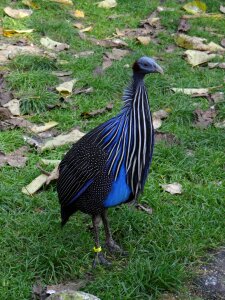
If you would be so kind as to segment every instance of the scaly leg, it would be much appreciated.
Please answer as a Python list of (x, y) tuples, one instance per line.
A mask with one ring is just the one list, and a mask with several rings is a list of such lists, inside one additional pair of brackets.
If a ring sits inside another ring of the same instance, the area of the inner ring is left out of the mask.
[(94, 237), (95, 245), (94, 249), (93, 249), (95, 253), (95, 257), (93, 263), (93, 268), (95, 268), (97, 264), (102, 264), (107, 266), (111, 265), (111, 263), (107, 261), (102, 252), (102, 250), (99, 241), (99, 223), (100, 219), (99, 215), (92, 217), (93, 227)]
[(105, 231), (106, 239), (106, 246), (111, 253), (119, 253), (123, 255), (127, 255), (127, 252), (126, 252), (113, 240), (111, 232), (109, 225), (106, 209), (101, 215)]

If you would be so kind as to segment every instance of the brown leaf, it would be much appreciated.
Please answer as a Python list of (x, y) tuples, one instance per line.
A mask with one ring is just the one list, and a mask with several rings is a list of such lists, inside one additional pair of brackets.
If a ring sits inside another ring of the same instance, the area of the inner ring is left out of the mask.
[(33, 146), (38, 149), (40, 149), (43, 145), (44, 142), (43, 141), (40, 137), (35, 136), (31, 137), (24, 135), (23, 137), (24, 141), (28, 143), (29, 145)]
[(224, 48), (225, 47), (225, 38), (221, 40), (221, 44)]
[(171, 45), (168, 45), (165, 49), (166, 52), (169, 53), (173, 53), (177, 48), (178, 47), (174, 44), (169, 44)]
[(112, 63), (111, 59), (110, 59), (107, 57), (103, 57), (103, 61), (102, 68), (103, 71), (108, 68), (112, 65)]
[(166, 144), (171, 145), (178, 144), (178, 141), (175, 135), (170, 133), (165, 133), (157, 131), (155, 133), (155, 141), (156, 143), (162, 141), (164, 141)]
[(201, 128), (205, 128), (212, 124), (214, 119), (216, 115), (216, 112), (214, 107), (211, 107), (211, 108), (205, 111), (204, 111), (201, 109), (197, 109), (194, 111), (196, 119), (195, 124), (196, 126)]
[(25, 54), (38, 55), (43, 54), (43, 52), (41, 49), (34, 45), (28, 45), (23, 42), (19, 44), (20, 45), (16, 44), (12, 45), (4, 43), (1, 44), (0, 49), (0, 63), (6, 63), (8, 62), (16, 56), (19, 55)]
[(115, 47), (120, 48), (129, 46), (128, 45), (128, 44), (122, 40), (117, 38), (110, 39), (106, 39), (100, 40), (90, 37), (86, 37), (88, 36), (84, 33), (80, 32), (78, 33), (81, 39), (90, 41), (92, 43), (99, 46), (108, 48)]
[(18, 127), (21, 128), (30, 128), (33, 124), (30, 122), (22, 118), (17, 117), (13, 117), (13, 118), (2, 121), (0, 121), (0, 131), (3, 130), (13, 129)]
[(186, 19), (181, 18), (180, 21), (178, 28), (178, 31), (181, 32), (186, 32), (190, 29), (190, 25)]
[(0, 107), (0, 121), (2, 121), (10, 119), (12, 115), (10, 112), (7, 108)]
[(30, 128), (32, 132), (37, 133), (39, 133), (47, 131), (52, 128), (58, 125), (58, 123), (54, 121), (50, 121), (50, 122), (45, 123), (42, 125), (36, 125), (36, 124), (34, 125)]
[(81, 113), (81, 117), (83, 117), (85, 119), (91, 118), (99, 115), (103, 114), (108, 111), (111, 111), (113, 107), (113, 105), (114, 104), (110, 103), (104, 108), (95, 110), (96, 111), (89, 112), (85, 112)]
[(24, 156), (25, 152), (27, 152), (29, 147), (23, 146), (13, 152), (12, 152), (8, 154), (7, 155), (1, 152), (0, 155), (0, 166), (7, 164), (13, 167), (20, 167), (18, 168), (24, 167), (28, 158)]
[(80, 94), (89, 94), (93, 92), (94, 91), (93, 87), (81, 87), (83, 88), (78, 88), (74, 90), (73, 94), (75, 95)]
[(100, 66), (96, 67), (93, 71), (93, 73), (94, 77), (101, 76), (104, 74), (104, 71), (102, 66)]
[(111, 60), (119, 60), (119, 62), (122, 58), (130, 53), (130, 51), (126, 50), (119, 49), (115, 48), (114, 49), (113, 47), (112, 52), (107, 52), (106, 51), (105, 56)]

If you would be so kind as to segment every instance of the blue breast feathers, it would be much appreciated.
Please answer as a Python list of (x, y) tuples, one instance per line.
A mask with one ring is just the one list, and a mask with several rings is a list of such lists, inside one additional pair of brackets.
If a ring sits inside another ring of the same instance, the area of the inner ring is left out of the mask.
[(131, 190), (127, 183), (126, 182), (126, 172), (125, 167), (126, 166), (122, 165), (118, 176), (116, 180), (116, 181), (113, 182), (111, 191), (104, 202), (104, 205), (106, 208), (118, 205), (122, 203), (127, 201), (130, 195), (131, 191)]

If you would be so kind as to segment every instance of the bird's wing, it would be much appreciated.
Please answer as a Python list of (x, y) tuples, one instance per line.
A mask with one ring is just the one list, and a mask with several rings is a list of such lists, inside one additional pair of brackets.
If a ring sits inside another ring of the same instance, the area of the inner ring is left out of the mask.
[(89, 142), (84, 138), (83, 138), (74, 145), (66, 155), (62, 161), (59, 166), (59, 178), (57, 184), (57, 188), (61, 205), (62, 207), (66, 206), (70, 204), (81, 196), (85, 191), (94, 181), (102, 169), (105, 163), (104, 161), (105, 157), (104, 153), (102, 153), (102, 150)]

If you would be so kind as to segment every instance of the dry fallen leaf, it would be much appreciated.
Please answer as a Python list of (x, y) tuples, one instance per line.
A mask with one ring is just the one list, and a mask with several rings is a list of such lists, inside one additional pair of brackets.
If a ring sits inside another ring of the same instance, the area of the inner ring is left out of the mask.
[(94, 26), (90, 26), (86, 27), (80, 30), (80, 32), (88, 32), (92, 31), (93, 27)]
[(168, 145), (172, 145), (177, 144), (179, 143), (175, 135), (170, 133), (165, 133), (157, 131), (155, 131), (155, 142), (157, 143), (163, 141)]
[(117, 4), (116, 0), (105, 0), (103, 1), (102, 1), (98, 3), (98, 7), (105, 8), (112, 8), (117, 6)]
[(40, 55), (44, 52), (41, 49), (34, 45), (22, 45), (24, 46), (17, 45), (13, 45), (2, 43), (0, 46), (0, 63), (4, 63), (4, 64), (8, 62), (16, 56), (18, 55), (27, 54), (36, 55)]
[(208, 67), (211, 69), (214, 68), (218, 68), (225, 69), (225, 62), (221, 63), (217, 62), (218, 63), (208, 63)]
[(108, 59), (113, 60), (119, 60), (119, 62), (122, 58), (130, 53), (130, 51), (126, 50), (119, 49), (115, 48), (114, 49), (113, 47), (112, 52), (106, 52), (105, 55)]
[(225, 6), (221, 5), (220, 6), (220, 11), (225, 14)]
[(120, 39), (116, 38), (111, 39), (107, 39), (99, 40), (92, 37), (88, 37), (85, 33), (81, 32), (78, 32), (79, 35), (82, 40), (87, 40), (94, 44), (99, 46), (108, 48), (109, 47), (116, 47), (120, 48), (122, 47), (126, 47), (129, 45), (126, 42)]
[(40, 149), (42, 152), (46, 150), (47, 149), (53, 149), (60, 146), (71, 143), (73, 143), (77, 142), (80, 138), (84, 136), (85, 134), (81, 132), (77, 129), (75, 129), (70, 132), (71, 133), (66, 134), (62, 134), (57, 136), (54, 138), (47, 141), (42, 145)]
[(59, 160), (53, 160), (45, 159), (41, 159), (41, 163), (45, 165), (49, 165), (58, 166), (61, 161)]
[(74, 55), (75, 58), (86, 57), (90, 56), (94, 54), (94, 51), (81, 51), (83, 52), (79, 52), (75, 54)]
[(188, 12), (194, 14), (200, 14), (205, 13), (207, 8), (205, 3), (197, 0), (196, 1), (190, 2), (184, 5), (183, 8)]
[(176, 182), (169, 184), (161, 184), (161, 186), (163, 190), (170, 193), (171, 194), (181, 194), (182, 192), (182, 185)]
[(155, 130), (161, 127), (162, 123), (162, 120), (168, 117), (168, 112), (164, 110), (158, 110), (160, 111), (153, 112), (152, 116), (153, 118), (153, 126)]
[(73, 4), (72, 0), (51, 0), (49, 1), (55, 2), (66, 5), (73, 5)]
[(210, 95), (210, 99), (215, 103), (223, 102), (225, 101), (225, 97), (224, 92), (217, 92), (215, 93)]
[(219, 13), (207, 13), (201, 14), (203, 13), (198, 13), (194, 15), (183, 15), (182, 18), (184, 19), (188, 19), (203, 18), (208, 18), (217, 19), (215, 20), (223, 19), (224, 17), (224, 15)]
[(85, 16), (84, 12), (81, 10), (76, 10), (73, 12), (73, 16), (77, 18), (84, 18)]
[[(0, 106), (2, 106), (14, 98), (13, 94), (8, 88), (5, 79), (5, 75), (8, 73), (3, 71), (4, 72), (0, 72)], [(1, 49), (0, 51), (0, 64), (1, 62)]]
[(9, 16), (16, 19), (24, 18), (29, 16), (33, 13), (32, 10), (28, 9), (13, 9), (10, 7), (5, 7), (4, 10), (5, 13)]
[(206, 44), (204, 42), (208, 41), (205, 39), (193, 36), (189, 36), (185, 34), (180, 34), (180, 33), (175, 35), (175, 41), (177, 45), (183, 48), (188, 49), (197, 50), (214, 52), (219, 51), (225, 51), (225, 49), (219, 45), (213, 42)]
[(140, 43), (144, 45), (148, 45), (150, 43), (151, 39), (151, 37), (149, 36), (138, 36), (137, 39)]
[(31, 0), (22, 0), (22, 3), (27, 6), (33, 9), (39, 9), (40, 7), (35, 3)]
[(81, 23), (79, 22), (75, 22), (74, 21), (73, 26), (79, 29), (83, 29), (84, 27), (85, 26)]
[(207, 62), (211, 60), (216, 57), (222, 57), (216, 54), (209, 54), (201, 51), (193, 50), (186, 50), (184, 53), (186, 57), (187, 62), (191, 64), (192, 66), (196, 66)]
[(197, 109), (194, 111), (196, 118), (195, 124), (197, 127), (204, 128), (208, 127), (211, 123), (212, 124), (214, 119), (216, 115), (216, 112), (214, 107), (210, 107), (208, 110), (204, 111), (201, 109)]
[(0, 107), (0, 121), (2, 121), (10, 119), (12, 115), (11, 115), (10, 111), (6, 108)]
[(81, 87), (83, 88), (78, 88), (74, 90), (73, 94), (75, 95), (80, 94), (89, 94), (93, 92), (94, 91), (93, 87)]
[(223, 121), (215, 123), (214, 126), (217, 128), (225, 128), (225, 120), (223, 120)]
[(5, 107), (9, 109), (9, 110), (12, 114), (12, 115), (16, 116), (20, 116), (21, 112), (20, 111), (20, 100), (14, 99), (11, 100), (7, 103), (3, 105)]
[(204, 95), (209, 93), (209, 88), (172, 88), (170, 89), (176, 93), (181, 93), (189, 95), (202, 95), (202, 94)]
[(26, 194), (27, 195), (32, 195), (36, 192), (46, 183), (48, 176), (44, 174), (42, 174), (40, 175), (34, 179), (31, 183), (26, 186), (22, 188), (22, 193)]
[(5, 165), (6, 164), (7, 164), (13, 167), (20, 167), (18, 168), (24, 167), (28, 158), (24, 156), (28, 149), (26, 146), (23, 146), (13, 152), (10, 153), (6, 155), (0, 151), (0, 167)]
[(70, 46), (68, 44), (64, 43), (60, 43), (51, 39), (47, 37), (44, 37), (40, 39), (40, 43), (45, 47), (49, 49), (57, 51), (61, 51), (69, 49)]
[(46, 185), (49, 185), (50, 183), (51, 182), (58, 179), (59, 175), (58, 165), (55, 166), (55, 167), (48, 177), (46, 181)]
[(25, 29), (21, 30), (11, 29), (3, 29), (3, 36), (8, 37), (12, 37), (19, 34), (31, 33), (35, 30), (33, 29)]
[(104, 108), (95, 110), (91, 112), (85, 112), (81, 113), (81, 117), (85, 118), (86, 119), (100, 115), (108, 111), (111, 111), (113, 107), (113, 105), (114, 104), (110, 103)]
[(173, 53), (177, 48), (178, 47), (174, 44), (172, 44), (168, 45), (165, 49), (165, 52), (169, 53)]
[(72, 80), (64, 82), (55, 88), (59, 92), (61, 96), (66, 98), (69, 97), (72, 93), (73, 87), (77, 80), (75, 79)]
[(66, 77), (72, 75), (73, 72), (71, 71), (53, 71), (52, 74), (58, 77)]
[(181, 32), (186, 32), (190, 29), (190, 25), (187, 20), (186, 20), (182, 18), (181, 17), (180, 22), (178, 27), (178, 31)]
[(19, 128), (27, 128), (29, 129), (32, 125), (32, 123), (22, 118), (16, 117), (12, 117), (12, 118), (2, 121), (0, 121), (0, 130), (4, 130), (13, 129), (18, 127)]
[(46, 123), (43, 125), (34, 125), (31, 127), (31, 131), (35, 133), (40, 133), (48, 130), (58, 125), (58, 122), (53, 121), (49, 121), (51, 122)]

